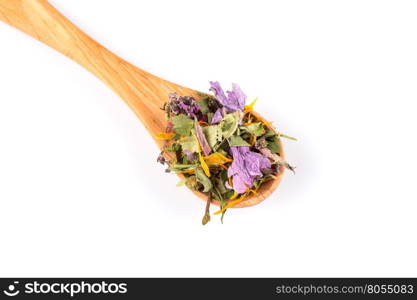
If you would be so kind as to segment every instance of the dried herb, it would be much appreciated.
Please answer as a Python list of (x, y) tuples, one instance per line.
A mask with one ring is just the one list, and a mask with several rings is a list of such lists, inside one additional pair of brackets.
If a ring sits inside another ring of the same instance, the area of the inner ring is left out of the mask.
[(210, 215), (209, 210), (212, 199), (211, 192), (208, 197), (206, 205), (205, 212), (204, 216), (202, 220), (202, 225), (206, 225), (210, 220)]
[(239, 146), (250, 146), (250, 144), (244, 140), (241, 136), (235, 135), (236, 136), (231, 136), (229, 139), (229, 144), (232, 148), (233, 145), (234, 147)]
[(207, 177), (205, 173), (201, 168), (197, 168), (195, 171), (196, 173), (197, 181), (199, 182), (203, 185), (204, 189), (203, 188), (202, 192), (209, 192), (212, 188), (213, 187), (211, 182), (209, 178)]
[(190, 135), (191, 131), (191, 130), (194, 126), (194, 121), (190, 118), (183, 114), (179, 114), (179, 115), (172, 117), (171, 119), (173, 123), (173, 128), (176, 133), (181, 136), (186, 136)]
[[(178, 186), (186, 186), (191, 189), (206, 194), (208, 198), (204, 216), (202, 220), (203, 225), (207, 224), (210, 220), (209, 208), (211, 203), (216, 200), (220, 205), (220, 210), (214, 214), (221, 214), (221, 222), (227, 209), (245, 200), (251, 193), (255, 193), (263, 183), (274, 178), (283, 166), (291, 170), (295, 169), (280, 157), (280, 137), (296, 140), (289, 136), (274, 131), (264, 122), (257, 119), (252, 112), (256, 99), (249, 104), (245, 106), (246, 96), (237, 84), (233, 84), (231, 91), (224, 92), (218, 82), (210, 82), (214, 96), (202, 93), (198, 93), (199, 99), (189, 96), (181, 96), (175, 93), (169, 94), (169, 98), (163, 108), (166, 113), (168, 121), (166, 130), (155, 137), (166, 141), (166, 145), (156, 161), (167, 166), (167, 170), (183, 176)], [(168, 156), (164, 152), (172, 152)], [(169, 161), (165, 157), (172, 157)]]

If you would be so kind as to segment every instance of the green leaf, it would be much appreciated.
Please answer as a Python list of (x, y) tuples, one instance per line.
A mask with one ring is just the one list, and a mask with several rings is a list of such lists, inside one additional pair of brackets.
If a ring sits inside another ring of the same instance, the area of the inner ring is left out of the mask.
[(219, 125), (222, 131), (223, 137), (223, 138), (227, 139), (228, 138), (234, 134), (238, 127), (239, 122), (241, 118), (241, 114), (240, 110), (230, 114), (226, 114), (223, 119), (220, 123)]
[(276, 135), (276, 134), (273, 130), (269, 129), (268, 129), (265, 134), (265, 137), (272, 137)]
[(183, 138), (179, 141), (183, 151), (187, 150), (188, 151), (192, 153), (198, 152), (198, 146), (197, 141), (194, 136), (187, 136)]
[(213, 125), (205, 127), (204, 126), (203, 130), (210, 147), (213, 149), (214, 147), (217, 143), (222, 141), (222, 131), (219, 125)]
[(283, 134), (284, 133), (280, 133), (279, 136), (282, 137), (292, 140), (297, 141), (297, 138)]
[(230, 199), (234, 194), (234, 190), (227, 190), (223, 195), (224, 198), (226, 199)]
[(169, 169), (170, 170), (174, 172), (180, 172), (188, 170), (194, 169), (199, 165), (197, 164), (183, 164), (175, 162), (170, 164)]
[(210, 112), (207, 113), (208, 124), (211, 124), (212, 119), (214, 115), (214, 113)]
[(200, 109), (203, 114), (207, 114), (211, 111), (209, 110), (208, 101), (209, 99), (210, 98), (206, 97), (204, 98), (199, 101), (198, 102)]
[[(216, 187), (214, 187), (212, 195), (214, 196), (214, 198), (220, 202), (220, 209), (227, 205), (227, 201), (226, 199), (230, 198), (228, 197), (226, 198), (222, 196), (222, 195), (218, 190)], [(221, 222), (223, 225), (223, 221), (224, 215), (227, 210), (225, 210), (222, 213), (221, 218)]]
[(270, 175), (265, 175), (265, 176), (259, 179), (254, 182), (254, 186), (256, 189), (260, 187), (263, 183), (269, 180), (277, 178), (273, 175), (269, 174)]
[(231, 147), (236, 146), (250, 146), (250, 144), (245, 141), (242, 137), (234, 135), (229, 138), (229, 143)]
[[(227, 156), (229, 155), (229, 152), (222, 149), (218, 149), (220, 150), (216, 151), (225, 156)], [(224, 180), (227, 180), (227, 176), (226, 179)]]
[(257, 137), (263, 135), (265, 131), (264, 126), (261, 122), (257, 123), (256, 123), (240, 127), (244, 130), (245, 130), (251, 134)]
[(214, 178), (215, 188), (220, 194), (224, 194), (228, 192), (229, 191), (225, 186), (225, 182), (226, 182), (228, 178), (227, 175), (227, 170), (222, 170), (218, 176)]
[(163, 147), (163, 151), (173, 151), (175, 152), (180, 150), (180, 144), (176, 143), (174, 143), (170, 145), (165, 147), (164, 149)]
[(172, 117), (173, 127), (174, 131), (178, 134), (183, 136), (187, 136), (191, 134), (191, 130), (194, 126), (194, 121), (185, 115), (184, 114), (180, 114), (180, 115)]
[(204, 188), (203, 192), (207, 192), (211, 190), (213, 186), (210, 180), (206, 175), (202, 169), (201, 168), (197, 168), (195, 171), (196, 173), (197, 181), (201, 183), (202, 184)]
[(194, 190), (198, 190), (199, 184), (197, 180), (196, 176), (193, 175), (188, 177), (187, 176), (185, 184), (189, 189)]
[(277, 137), (274, 137), (272, 140), (268, 141), (268, 143), (267, 148), (271, 150), (272, 153), (280, 153), (281, 149), (280, 148), (279, 141)]

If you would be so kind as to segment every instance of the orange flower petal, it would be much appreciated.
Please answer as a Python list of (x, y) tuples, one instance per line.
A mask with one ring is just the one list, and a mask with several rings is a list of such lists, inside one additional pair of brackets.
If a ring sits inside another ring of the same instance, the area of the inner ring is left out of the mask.
[(154, 137), (161, 140), (168, 140), (173, 138), (176, 134), (173, 132), (160, 132), (162, 133), (159, 133)]
[(246, 195), (247, 194), (243, 194), (241, 197), (235, 200), (230, 202), (220, 210), (214, 213), (215, 215), (219, 214), (223, 212), (227, 209), (234, 206), (239, 203), (243, 201), (245, 199)]

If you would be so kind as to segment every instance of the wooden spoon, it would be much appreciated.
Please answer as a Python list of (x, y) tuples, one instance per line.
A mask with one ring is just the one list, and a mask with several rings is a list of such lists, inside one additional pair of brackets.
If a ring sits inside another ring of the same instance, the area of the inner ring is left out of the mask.
[[(87, 69), (110, 87), (124, 100), (140, 119), (159, 147), (163, 147), (164, 142), (154, 138), (156, 134), (164, 131), (166, 126), (166, 117), (164, 112), (161, 108), (168, 98), (168, 93), (175, 92), (181, 95), (195, 96), (197, 91), (169, 82), (134, 66), (111, 52), (83, 32), (61, 14), (45, 0), (0, 0), (0, 20), (5, 22), (46, 44), (75, 61)], [(263, 184), (256, 195), (251, 195), (233, 207), (245, 207), (254, 205), (262, 201), (274, 191), (281, 181), (284, 170), (282, 166), (277, 178)], [(202, 199), (207, 200), (206, 196), (199, 192), (193, 192)], [(259, 114), (254, 113), (257, 118), (264, 120)], [(218, 201), (211, 201), (218, 206)]]

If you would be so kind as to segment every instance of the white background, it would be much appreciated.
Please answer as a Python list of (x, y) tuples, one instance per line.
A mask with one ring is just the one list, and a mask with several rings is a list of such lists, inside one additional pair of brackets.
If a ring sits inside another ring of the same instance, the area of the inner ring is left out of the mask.
[(251, 99), (260, 96), (256, 107), (284, 133), (298, 137), (298, 142), (284, 141), (288, 160), (298, 167), (296, 175), (287, 173), (280, 187), (268, 200), (253, 208), (228, 210), (223, 226), (216, 215), (206, 227), (200, 224), (205, 204), (184, 188), (176, 188), (177, 176), (164, 173), (164, 168), (156, 163), (157, 148), (135, 116), (115, 94), (89, 73), (62, 55), (6, 25), (0, 23), (0, 276), (417, 276), (416, 108), (417, 92), (417, 2), (411, 1), (157, 1), (53, 0), (53, 4), (75, 23), (108, 48), (138, 66), (167, 79), (192, 88), (207, 91), (209, 80), (218, 80), (229, 88), (231, 82), (238, 82)]

